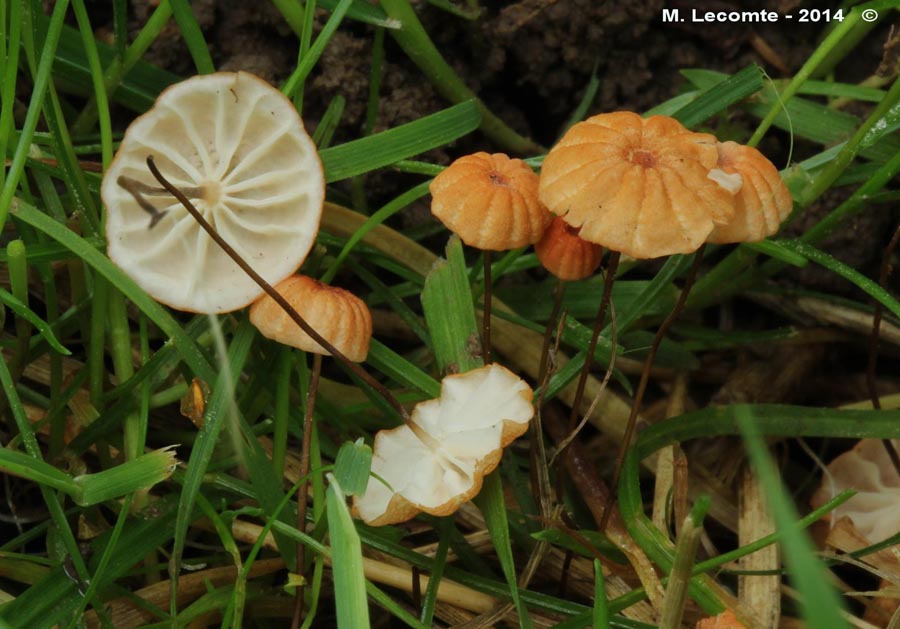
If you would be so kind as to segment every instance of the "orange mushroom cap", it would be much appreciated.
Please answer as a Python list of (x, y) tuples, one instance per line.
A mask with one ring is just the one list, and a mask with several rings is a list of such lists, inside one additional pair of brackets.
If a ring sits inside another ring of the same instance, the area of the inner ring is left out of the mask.
[(671, 117), (653, 116), (646, 119), (631, 111), (597, 115), (573, 126), (545, 158), (540, 178), (539, 197), (551, 211), (563, 217), (568, 224), (579, 229), (579, 237), (635, 258), (649, 258), (696, 251), (717, 225), (727, 224), (734, 214), (733, 194), (707, 176), (718, 165), (717, 140), (711, 135), (691, 132)]
[(717, 145), (718, 159), (717, 168), (711, 171), (710, 177), (738, 175), (740, 188), (735, 197), (735, 216), (725, 225), (717, 226), (706, 240), (711, 243), (755, 242), (775, 233), (784, 219), (790, 214), (792, 207), (791, 194), (775, 167), (764, 155), (755, 148), (728, 141)]
[(591, 276), (601, 263), (604, 249), (599, 245), (587, 241), (577, 236), (574, 229), (569, 226), (563, 219), (557, 216), (553, 220), (545, 232), (541, 240), (535, 244), (535, 251), (540, 262), (550, 273), (564, 281), (573, 281), (583, 279)]
[[(307, 276), (295, 275), (280, 282), (274, 287), (297, 311), (309, 325), (351, 361), (360, 362), (366, 358), (372, 333), (372, 319), (368, 308), (362, 300), (344, 289), (324, 284)], [(250, 319), (263, 335), (281, 343), (319, 354), (330, 355), (326, 350), (302, 330), (272, 298), (266, 295), (250, 306)]]
[(430, 185), (432, 213), (449, 229), (460, 236), (465, 244), (484, 250), (502, 251), (535, 243), (539, 240), (552, 217), (538, 198), (538, 177), (523, 160), (509, 158), (506, 154), (491, 154), (480, 152), (459, 158), (435, 178)]
[(745, 625), (740, 622), (732, 610), (728, 610), (716, 616), (702, 619), (696, 624), (696, 629), (744, 629)]

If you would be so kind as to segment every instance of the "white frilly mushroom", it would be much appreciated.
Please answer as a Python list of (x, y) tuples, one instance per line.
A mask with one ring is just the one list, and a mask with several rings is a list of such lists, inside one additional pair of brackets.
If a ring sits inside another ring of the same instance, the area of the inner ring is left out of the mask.
[[(865, 539), (874, 544), (900, 532), (900, 479), (882, 443), (877, 439), (863, 439), (852, 449), (839, 456), (829, 464), (821, 486), (810, 500), (813, 507), (817, 508), (847, 488), (856, 490), (857, 494), (832, 512), (831, 517), (833, 523), (844, 517), (848, 517), (856, 529)], [(900, 448), (900, 440), (893, 440), (895, 448)]]
[(435, 515), (447, 515), (479, 493), (485, 475), (491, 472), (499, 463), (503, 448), (524, 432), (534, 412), (531, 387), (507, 369), (497, 364), (443, 378), (440, 398), (419, 403), (413, 410), (409, 424), (376, 434), (370, 479), (365, 495), (354, 499), (353, 512), (368, 524), (376, 526), (406, 521), (421, 511)]
[(109, 257), (155, 299), (177, 309), (196, 312), (221, 313), (245, 307), (264, 292), (208, 236), (175, 198), (162, 189), (147, 167), (146, 159), (151, 155), (162, 174), (188, 197), (225, 240), (271, 285), (291, 275), (305, 260), (318, 230), (324, 197), (324, 174), (316, 149), (291, 101), (264, 80), (245, 72), (224, 72), (194, 77), (167, 88), (149, 111), (135, 120), (128, 128), (116, 156), (103, 179), (101, 194), (107, 209), (106, 226)]

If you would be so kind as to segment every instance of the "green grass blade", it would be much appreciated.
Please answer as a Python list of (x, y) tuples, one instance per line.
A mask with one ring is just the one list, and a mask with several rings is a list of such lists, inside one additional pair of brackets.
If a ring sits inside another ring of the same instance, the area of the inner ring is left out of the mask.
[(17, 188), (24, 171), (25, 162), (30, 150), (32, 140), (43, 106), (51, 76), (52, 63), (68, 5), (68, 0), (60, 0), (54, 6), (41, 52), (40, 59), (34, 78), (30, 101), (12, 160), (7, 172), (7, 176), (0, 193), (0, 229), (4, 225)]
[(206, 42), (188, 0), (169, 0), (174, 18), (178, 25), (199, 74), (209, 74), (216, 71)]
[(338, 627), (350, 629), (368, 627), (369, 619), (366, 588), (360, 539), (349, 513), (344, 495), (339, 484), (332, 475), (328, 475), (329, 484), (326, 494), (326, 506), (332, 555), (332, 568)]
[[(187, 534), (187, 528), (193, 517), (194, 505), (214, 450), (228, 414), (232, 394), (234, 390), (234, 379), (238, 377), (247, 358), (253, 338), (252, 328), (245, 326), (242, 334), (236, 335), (228, 349), (227, 368), (222, 368), (214, 383), (206, 411), (204, 425), (193, 445), (187, 467), (180, 496), (174, 536), (173, 563), (176, 569), (180, 569), (180, 560)], [(175, 596), (172, 596), (172, 613), (176, 608)], [(176, 582), (173, 575), (173, 588)]]
[(58, 341), (52, 331), (51, 327), (21, 301), (4, 289), (0, 287), (0, 302), (11, 310), (19, 317), (27, 321), (38, 330), (40, 334), (54, 350), (65, 356), (71, 355), (71, 352)]
[(892, 313), (900, 318), (900, 303), (885, 290), (875, 282), (839, 260), (807, 243), (797, 240), (781, 240), (776, 242), (780, 245), (829, 270), (851, 282), (879, 302)]
[(426, 322), (432, 338), (432, 346), (439, 369), (443, 372), (465, 372), (482, 366), (478, 328), (460, 240), (456, 235), (450, 237), (446, 250), (447, 260), (439, 259), (427, 276), (421, 296)]
[(346, 488), (345, 493), (349, 495), (363, 495), (367, 487), (372, 457), (372, 449), (360, 438), (355, 443), (345, 442), (341, 447), (335, 460), (334, 475), (338, 480), (340, 488)]
[(406, 159), (453, 141), (477, 129), (481, 120), (479, 110), (474, 101), (466, 101), (439, 112), (386, 131), (324, 150), (320, 154), (325, 171), (326, 181), (330, 183), (365, 173), (391, 164), (402, 159)]
[(794, 585), (800, 593), (802, 614), (809, 626), (824, 629), (850, 627), (843, 615), (845, 608), (837, 592), (830, 582), (830, 576), (821, 561), (817, 558), (815, 549), (810, 539), (798, 526), (798, 515), (780, 479), (778, 469), (767, 450), (764, 442), (755, 425), (751, 407), (743, 405), (734, 411), (747, 448), (751, 464), (761, 483), (767, 497), (773, 518), (783, 535), (782, 550), (785, 562)]
[(482, 512), (490, 535), (508, 585), (510, 595), (518, 613), (520, 626), (524, 628), (533, 627), (533, 623), (528, 612), (519, 594), (516, 570), (513, 557), (506, 509), (501, 478), (499, 469), (485, 477), (482, 489), (474, 501)]
[(688, 128), (693, 128), (732, 105), (746, 98), (764, 87), (762, 69), (754, 64), (709, 87), (695, 99), (671, 114)]
[(169, 478), (174, 470), (177, 462), (174, 451), (170, 448), (164, 448), (138, 457), (123, 464), (92, 474), (78, 476), (74, 480), (79, 489), (79, 493), (73, 497), (79, 506), (89, 506), (131, 493), (139, 489), (148, 488)]
[[(0, 621), (5, 621), (16, 627), (48, 627), (67, 621), (69, 616), (77, 609), (83, 598), (78, 585), (67, 573), (63, 566), (59, 566), (39, 582), (0, 609)], [(136, 558), (144, 557), (171, 538), (175, 510), (173, 501), (163, 499), (155, 503), (152, 516), (128, 520), (118, 541), (119, 547), (129, 549), (128, 553), (115, 553), (102, 573), (96, 576), (100, 582), (97, 587), (101, 591), (132, 569)], [(91, 544), (94, 558), (100, 558), (113, 533), (105, 533)]]
[(26, 479), (72, 496), (78, 495), (80, 488), (71, 476), (44, 462), (30, 455), (5, 448), (0, 448), (0, 469), (6, 473)]
[(430, 397), (435, 398), (440, 395), (440, 383), (379, 341), (373, 338), (370, 342), (369, 354), (366, 361), (380, 371), (398, 382), (421, 392)]
[(314, 42), (286, 82), (282, 89), (283, 93), (289, 98), (294, 99), (302, 93), (304, 82), (316, 63), (347, 12), (353, 0), (340, 0)]
[(14, 216), (44, 233), (64, 246), (103, 276), (115, 286), (157, 325), (172, 341), (184, 360), (197, 376), (208, 381), (214, 381), (215, 373), (193, 340), (184, 331), (181, 325), (161, 306), (152, 299), (123, 272), (93, 246), (73, 232), (22, 200), (16, 199), (11, 210)]

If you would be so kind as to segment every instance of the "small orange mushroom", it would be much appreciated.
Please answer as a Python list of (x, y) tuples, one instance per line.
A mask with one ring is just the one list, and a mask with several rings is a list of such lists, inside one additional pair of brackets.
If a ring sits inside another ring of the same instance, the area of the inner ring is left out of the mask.
[(603, 247), (587, 241), (579, 237), (576, 230), (572, 229), (561, 217), (554, 217), (541, 240), (535, 244), (535, 251), (540, 262), (548, 271), (561, 280), (566, 281), (574, 281), (584, 279), (593, 274), (600, 265), (603, 254)]
[(726, 610), (726, 611), (713, 617), (702, 618), (696, 625), (696, 629), (745, 629), (745, 625), (740, 622), (732, 610)]
[(706, 240), (711, 243), (755, 242), (775, 233), (784, 219), (789, 215), (792, 208), (791, 194), (775, 167), (762, 153), (755, 148), (728, 141), (717, 145), (718, 159), (716, 168), (710, 171), (708, 177), (723, 186), (736, 188), (734, 216), (726, 225), (717, 225)]
[(549, 153), (543, 162), (539, 190), (540, 198), (551, 211), (563, 217), (570, 226), (579, 229), (580, 237), (635, 258), (652, 258), (678, 253), (689, 253), (698, 249), (717, 225), (726, 225), (734, 214), (733, 194), (707, 176), (718, 164), (717, 140), (712, 135), (691, 132), (673, 118), (655, 115), (645, 119), (633, 112), (616, 112), (595, 116), (573, 126)]
[[(369, 309), (363, 301), (348, 291), (322, 283), (308, 276), (294, 275), (281, 282), (274, 287), (317, 332), (350, 360), (361, 363), (366, 358), (372, 333), (372, 319)], [(263, 335), (284, 344), (322, 355), (331, 355), (325, 349), (298, 326), (272, 298), (266, 294), (250, 307), (250, 319)]]
[(459, 158), (435, 178), (429, 187), (432, 197), (431, 212), (449, 229), (460, 236), (465, 244), (482, 250), (503, 251), (535, 243), (539, 240), (551, 219), (551, 215), (538, 199), (538, 176), (522, 160), (510, 158), (503, 153), (493, 154), (481, 152)]
[(491, 154), (480, 152), (459, 158), (433, 180), (429, 188), (432, 195), (431, 212), (467, 245), (483, 250), (484, 282), (484, 305), (482, 323), (482, 352), (485, 363), (490, 363), (491, 269), (491, 252), (512, 249), (535, 243), (540, 239), (552, 217), (538, 198), (539, 178), (523, 160), (509, 158), (506, 154)]

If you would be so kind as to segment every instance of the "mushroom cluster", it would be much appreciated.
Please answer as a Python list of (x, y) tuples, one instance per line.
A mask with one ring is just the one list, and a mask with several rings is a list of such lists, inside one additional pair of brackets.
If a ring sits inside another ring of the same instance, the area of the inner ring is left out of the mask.
[(464, 373), (447, 376), (442, 380), (440, 397), (420, 403), (413, 409), (409, 422), (391, 430), (382, 430), (376, 435), (370, 476), (365, 495), (354, 498), (353, 512), (368, 524), (378, 526), (406, 521), (421, 512), (442, 516), (451, 514), (480, 491), (484, 477), (498, 465), (504, 447), (526, 431), (534, 412), (531, 389), (526, 382), (497, 363)]
[(545, 158), (540, 177), (539, 196), (548, 209), (563, 218), (584, 239), (634, 258), (651, 258), (695, 251), (705, 242), (721, 243), (758, 241), (775, 232), (792, 207), (790, 194), (774, 166), (757, 149), (732, 142), (719, 143), (714, 136), (690, 131), (673, 118), (657, 115), (645, 119), (633, 112), (599, 114), (573, 126)]

